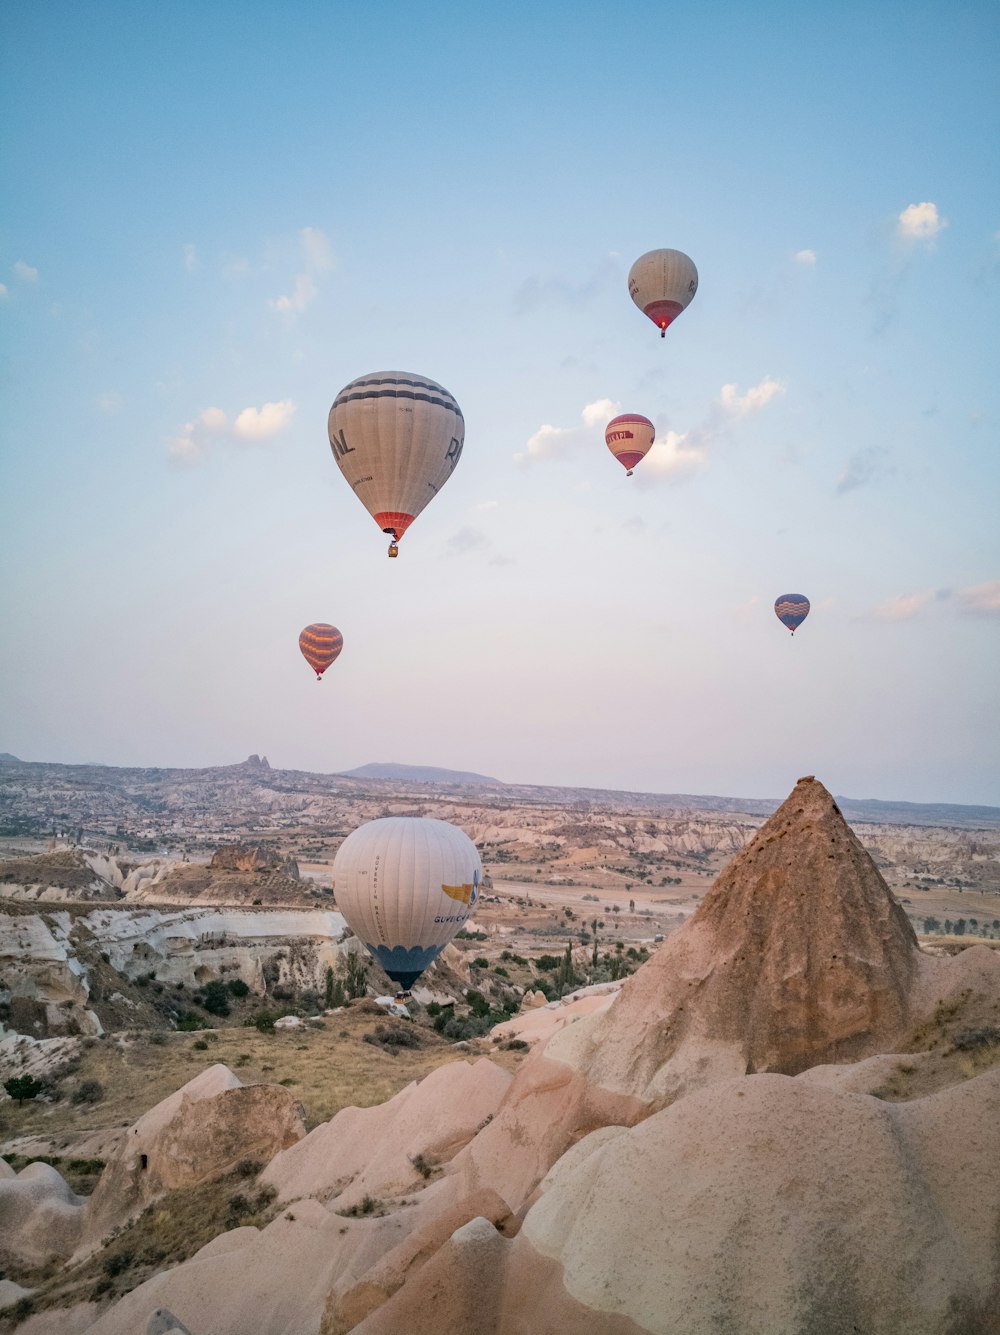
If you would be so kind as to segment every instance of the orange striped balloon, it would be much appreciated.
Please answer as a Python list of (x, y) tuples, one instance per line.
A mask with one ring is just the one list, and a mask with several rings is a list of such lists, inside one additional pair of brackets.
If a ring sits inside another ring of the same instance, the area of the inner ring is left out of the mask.
[(312, 669), (316, 672), (317, 680), (321, 680), (324, 672), (338, 657), (343, 647), (343, 637), (337, 628), (327, 623), (312, 623), (300, 632), (299, 641), (300, 650)]

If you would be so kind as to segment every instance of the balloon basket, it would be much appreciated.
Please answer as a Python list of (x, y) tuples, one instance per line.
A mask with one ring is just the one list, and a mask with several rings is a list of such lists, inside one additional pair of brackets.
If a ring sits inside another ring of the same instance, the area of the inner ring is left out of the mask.
[(388, 556), (391, 558), (398, 558), (398, 546), (396, 542), (394, 542), (389, 545), (388, 552)]

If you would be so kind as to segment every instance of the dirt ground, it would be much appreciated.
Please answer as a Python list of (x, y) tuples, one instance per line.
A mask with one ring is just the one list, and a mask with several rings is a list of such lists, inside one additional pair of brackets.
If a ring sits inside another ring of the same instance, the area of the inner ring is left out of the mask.
[(224, 1063), (245, 1083), (281, 1083), (287, 1085), (302, 1104), (309, 1128), (328, 1120), (343, 1107), (377, 1105), (442, 1064), (486, 1054), (512, 1072), (523, 1058), (523, 1052), (498, 1050), (487, 1039), (453, 1045), (422, 1026), (419, 1031), (422, 1047), (391, 1054), (363, 1039), (386, 1019), (351, 1006), (301, 1030), (263, 1035), (253, 1027), (156, 1035), (131, 1032), (103, 1040), (83, 1041), (80, 1068), (65, 1082), (69, 1090), (85, 1080), (97, 1080), (106, 1092), (99, 1103), (73, 1105), (68, 1097), (55, 1104), (4, 1101), (0, 1110), (0, 1151), (37, 1154), (61, 1153), (87, 1139), (89, 1153), (108, 1134), (129, 1124), (211, 1064)]

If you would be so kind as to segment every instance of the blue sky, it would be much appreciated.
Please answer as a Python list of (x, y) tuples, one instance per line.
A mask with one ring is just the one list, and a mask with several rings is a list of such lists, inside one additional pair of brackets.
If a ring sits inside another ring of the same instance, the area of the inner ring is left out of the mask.
[[(1000, 13), (993, 4), (759, 5), (418, 5), (8, 3), (2, 16), (0, 290), (3, 748), (28, 759), (205, 766), (264, 751), (274, 764), (328, 771), (382, 759), (476, 769), (511, 781), (780, 796), (804, 772), (851, 796), (1000, 803), (997, 307), (1000, 296)], [(333, 395), (354, 376), (381, 368), (421, 372), (448, 386), (464, 409), (467, 447), (452, 480), (408, 532), (397, 563), (332, 462), (324, 428)], [(629, 300), (625, 279), (634, 257), (659, 245), (686, 250), (701, 274), (697, 299), (662, 341)], [(645, 413), (657, 424), (656, 452), (628, 480), (602, 444), (611, 409)], [(295, 647), (300, 627), (331, 620), (345, 635), (344, 655), (318, 687)], [(775, 596), (806, 592), (814, 611), (793, 641), (772, 616)]]

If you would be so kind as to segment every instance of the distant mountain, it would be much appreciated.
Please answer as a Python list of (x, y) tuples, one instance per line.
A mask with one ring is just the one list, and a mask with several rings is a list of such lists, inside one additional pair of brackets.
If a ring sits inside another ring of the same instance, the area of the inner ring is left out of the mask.
[(457, 771), (443, 768), (389, 763), (370, 763), (347, 772), (339, 772), (338, 777), (368, 780), (383, 780), (467, 784), (472, 783), (503, 787), (501, 780), (471, 772)]
[(0, 754), (0, 762), (11, 762), (20, 763), (19, 758), (10, 753), (4, 752)]

